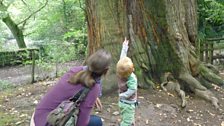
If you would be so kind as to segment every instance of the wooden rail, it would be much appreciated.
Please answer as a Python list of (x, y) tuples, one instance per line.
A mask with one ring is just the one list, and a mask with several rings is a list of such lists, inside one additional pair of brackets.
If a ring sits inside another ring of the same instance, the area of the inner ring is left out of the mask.
[(217, 41), (224, 40), (224, 38), (207, 38), (206, 41)]
[(221, 40), (224, 40), (224, 38), (207, 38), (205, 42), (202, 44), (200, 44), (200, 60), (205, 62), (213, 64), (213, 60), (219, 58), (219, 59), (224, 57), (220, 56), (219, 57), (214, 55), (214, 50), (219, 50), (224, 49), (224, 41)]

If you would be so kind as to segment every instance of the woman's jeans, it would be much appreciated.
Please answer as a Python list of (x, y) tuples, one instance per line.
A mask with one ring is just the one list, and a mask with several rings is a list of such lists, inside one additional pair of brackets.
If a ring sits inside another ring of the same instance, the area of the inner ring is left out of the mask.
[(95, 115), (91, 115), (90, 118), (88, 126), (103, 126), (102, 121), (100, 117)]

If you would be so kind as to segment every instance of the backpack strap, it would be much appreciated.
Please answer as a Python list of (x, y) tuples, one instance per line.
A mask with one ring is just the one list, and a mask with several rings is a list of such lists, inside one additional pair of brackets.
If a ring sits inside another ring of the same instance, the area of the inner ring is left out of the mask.
[(74, 102), (79, 103), (84, 100), (90, 89), (86, 87), (85, 87), (82, 89), (71, 98), (69, 100)]

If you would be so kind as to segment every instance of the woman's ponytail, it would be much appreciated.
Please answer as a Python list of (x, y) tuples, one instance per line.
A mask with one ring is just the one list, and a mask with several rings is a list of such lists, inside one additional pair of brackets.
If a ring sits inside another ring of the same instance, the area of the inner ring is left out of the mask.
[(83, 70), (79, 72), (72, 76), (69, 80), (70, 83), (73, 84), (82, 84), (88, 87), (91, 87), (96, 83), (93, 77), (92, 76), (92, 72), (91, 72), (87, 70)]
[(111, 62), (111, 55), (110, 53), (106, 51), (101, 49), (102, 50), (99, 50), (93, 54), (88, 58), (86, 63), (87, 63), (88, 68), (87, 70), (83, 70), (79, 72), (72, 76), (69, 80), (70, 83), (74, 84), (78, 84), (80, 83), (88, 87), (91, 87), (96, 83), (95, 80), (97, 77), (101, 77), (103, 74), (107, 74), (106, 73), (109, 68), (109, 66)]

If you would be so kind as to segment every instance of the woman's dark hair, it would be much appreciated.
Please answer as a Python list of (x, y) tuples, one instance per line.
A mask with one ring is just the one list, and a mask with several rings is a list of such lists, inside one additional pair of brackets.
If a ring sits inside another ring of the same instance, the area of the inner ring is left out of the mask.
[(88, 87), (91, 87), (96, 83), (94, 77), (97, 76), (99, 77), (105, 74), (106, 74), (107, 71), (111, 62), (111, 54), (108, 52), (102, 49), (100, 50), (99, 50), (90, 56), (87, 60), (87, 62), (86, 62), (88, 67), (87, 70), (83, 70), (77, 73), (70, 78), (69, 81), (72, 84), (78, 84), (80, 83)]

